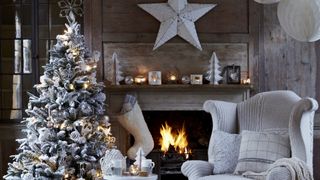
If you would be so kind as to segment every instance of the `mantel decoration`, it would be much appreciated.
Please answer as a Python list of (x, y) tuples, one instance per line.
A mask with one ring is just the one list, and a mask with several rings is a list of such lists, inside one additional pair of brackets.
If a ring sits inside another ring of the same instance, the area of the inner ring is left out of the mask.
[(153, 16), (159, 21), (161, 22), (160, 28), (157, 37), (153, 50), (157, 49), (159, 47), (165, 43), (169, 40), (177, 35), (179, 36), (200, 50), (202, 50), (201, 44), (200, 44), (194, 23), (205, 14), (216, 6), (216, 4), (188, 4), (187, 0), (168, 0), (168, 2), (166, 3), (142, 4), (138, 4), (139, 7), (146, 11)]
[(226, 76), (227, 84), (240, 84), (241, 82), (241, 67), (237, 65), (233, 65), (229, 66), (226, 66)]
[(306, 42), (312, 42), (316, 41), (320, 39), (320, 2), (317, 0), (281, 0), (278, 6), (278, 18), (281, 26), (285, 32), (295, 39), (299, 41)]
[(120, 71), (121, 67), (119, 60), (118, 59), (118, 55), (115, 51), (112, 56), (111, 61), (108, 62), (107, 71), (107, 80), (113, 85), (120, 85), (120, 81), (124, 80), (123, 74), (121, 70)]
[(221, 75), (221, 71), (220, 68), (221, 68), (219, 60), (215, 52), (214, 51), (209, 61), (209, 68), (207, 72), (206, 73), (206, 80), (208, 80), (210, 85), (211, 84), (218, 85), (219, 83), (223, 78)]

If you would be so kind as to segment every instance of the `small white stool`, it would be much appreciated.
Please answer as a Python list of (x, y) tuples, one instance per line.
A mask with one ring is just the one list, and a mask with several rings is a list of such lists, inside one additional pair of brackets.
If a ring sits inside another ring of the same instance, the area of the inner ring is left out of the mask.
[(154, 174), (151, 175), (147, 177), (135, 176), (104, 176), (104, 179), (107, 180), (156, 180), (158, 179), (158, 175)]

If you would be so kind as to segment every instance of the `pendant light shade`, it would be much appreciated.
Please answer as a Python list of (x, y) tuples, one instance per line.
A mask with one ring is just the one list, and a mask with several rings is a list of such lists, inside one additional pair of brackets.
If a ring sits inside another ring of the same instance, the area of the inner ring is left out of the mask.
[(279, 21), (281, 26), (288, 35), (295, 39), (299, 41), (306, 42), (312, 42), (316, 41), (320, 39), (320, 0), (281, 0), (279, 4), (278, 3), (278, 8), (277, 12)]
[(253, 0), (256, 2), (262, 4), (270, 4), (277, 3), (281, 0)]

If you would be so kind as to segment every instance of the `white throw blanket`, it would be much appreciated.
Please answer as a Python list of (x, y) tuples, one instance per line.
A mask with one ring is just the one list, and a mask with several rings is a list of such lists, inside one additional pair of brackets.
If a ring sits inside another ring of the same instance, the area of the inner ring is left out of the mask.
[(306, 164), (301, 160), (297, 158), (293, 157), (294, 158), (283, 158), (278, 160), (274, 163), (271, 166), (266, 172), (258, 173), (251, 172), (249, 171), (242, 174), (242, 176), (258, 180), (266, 180), (267, 176), (274, 168), (281, 167), (285, 167), (289, 172), (292, 178), (292, 180), (313, 180), (313, 176), (310, 170)]

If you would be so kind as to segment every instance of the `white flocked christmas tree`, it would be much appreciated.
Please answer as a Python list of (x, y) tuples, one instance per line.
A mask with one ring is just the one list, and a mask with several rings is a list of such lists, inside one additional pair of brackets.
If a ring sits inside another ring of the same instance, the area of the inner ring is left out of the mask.
[(18, 149), (19, 153), (13, 156), (13, 162), (9, 163), (9, 167), (5, 179), (21, 179), (26, 180), (39, 179), (43, 180), (48, 179), (73, 179), (78, 178), (93, 179), (99, 166), (99, 159), (104, 155), (110, 144), (114, 143), (114, 139), (109, 132), (111, 127), (108, 121), (108, 117), (104, 116), (104, 102), (106, 97), (103, 91), (104, 85), (96, 82), (96, 68), (100, 55), (97, 51), (91, 56), (84, 43), (84, 38), (80, 31), (80, 26), (75, 20), (75, 16), (71, 10), (67, 17), (68, 23), (64, 34), (56, 36), (57, 42), (50, 51), (50, 58), (49, 63), (44, 66), (44, 74), (40, 78), (40, 84), (35, 85), (38, 95), (28, 94), (30, 95), (27, 112), (28, 116), (23, 122), (26, 127), (23, 131), (27, 134), (25, 138), (16, 140), (21, 144)]
[(209, 69), (206, 74), (206, 80), (208, 80), (210, 84), (213, 84), (218, 85), (220, 80), (224, 79), (223, 78), (221, 75), (221, 68), (219, 60), (215, 52), (214, 51), (209, 61)]

